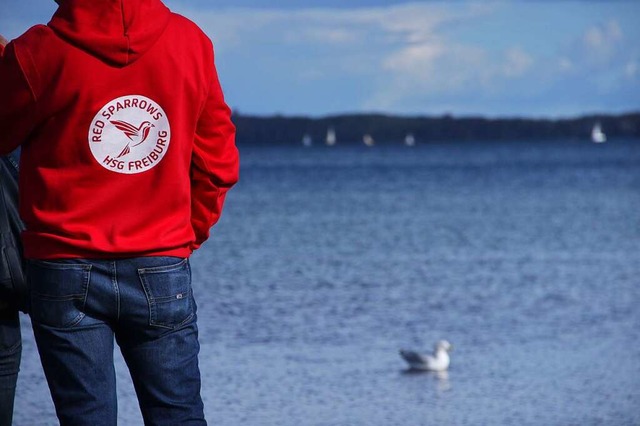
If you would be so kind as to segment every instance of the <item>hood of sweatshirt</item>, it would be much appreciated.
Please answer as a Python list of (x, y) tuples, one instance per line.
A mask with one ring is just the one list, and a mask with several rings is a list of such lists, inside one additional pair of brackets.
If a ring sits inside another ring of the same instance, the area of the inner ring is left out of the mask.
[(159, 0), (63, 0), (48, 25), (63, 39), (92, 55), (106, 62), (119, 66), (123, 66), (133, 63), (152, 47), (164, 31), (169, 21), (172, 12)]

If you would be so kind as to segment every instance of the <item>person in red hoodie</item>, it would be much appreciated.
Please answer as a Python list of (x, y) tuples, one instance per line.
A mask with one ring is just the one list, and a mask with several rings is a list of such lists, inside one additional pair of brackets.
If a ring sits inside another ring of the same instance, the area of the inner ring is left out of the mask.
[(30, 292), (30, 315), (41, 360), (61, 425), (116, 425), (117, 409), (113, 351), (115, 337), (130, 371), (146, 425), (206, 425), (200, 393), (196, 307), (191, 288), (189, 257), (208, 237), (211, 226), (219, 219), (226, 193), (238, 181), (238, 154), (230, 111), (225, 102), (214, 64), (213, 46), (207, 36), (191, 21), (170, 11), (160, 0), (58, 0), (59, 7), (48, 24), (35, 26), (8, 44), (0, 60), (0, 156), (22, 147), (19, 178), (20, 212), (26, 228), (22, 235)]

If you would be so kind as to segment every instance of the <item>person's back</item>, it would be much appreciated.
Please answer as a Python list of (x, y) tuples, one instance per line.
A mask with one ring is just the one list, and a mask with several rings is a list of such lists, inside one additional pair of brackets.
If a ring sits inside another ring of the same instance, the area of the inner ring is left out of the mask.
[(23, 238), (30, 288), (34, 331), (61, 424), (112, 424), (115, 418), (115, 391), (111, 356), (114, 333), (132, 373), (145, 421), (155, 424), (183, 424), (202, 421), (197, 364), (197, 330), (187, 257), (208, 237), (210, 227), (219, 219), (226, 192), (238, 178), (238, 154), (234, 142), (235, 130), (216, 75), (211, 42), (193, 22), (171, 12), (158, 0), (64, 0), (48, 26), (37, 26), (9, 44), (0, 64), (0, 155), (22, 145), (20, 184), (20, 212), (26, 226)]
[[(234, 132), (214, 69), (212, 47), (206, 36), (190, 21), (172, 13), (157, 0), (110, 1), (65, 0), (48, 26), (36, 26), (10, 45), (27, 79), (32, 98), (18, 101), (33, 104), (34, 114), (17, 118), (18, 110), (4, 116), (12, 121), (13, 131), (0, 135), (0, 150), (7, 152), (24, 140), (21, 167), (21, 213), (27, 227), (24, 237), (26, 258), (52, 258), (75, 257), (103, 258), (149, 255), (188, 256), (191, 249), (206, 239), (213, 212), (196, 204), (191, 216), (192, 189), (196, 203), (202, 194), (210, 199), (220, 199), (237, 178)], [(196, 182), (190, 185), (190, 172)], [(209, 183), (214, 172), (216, 182)]]

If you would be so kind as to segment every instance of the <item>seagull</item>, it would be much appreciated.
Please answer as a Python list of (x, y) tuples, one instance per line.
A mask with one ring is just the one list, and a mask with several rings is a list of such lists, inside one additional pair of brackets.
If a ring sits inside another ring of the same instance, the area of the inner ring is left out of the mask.
[(445, 371), (448, 369), (450, 362), (449, 352), (453, 350), (452, 344), (445, 340), (441, 340), (436, 343), (433, 355), (424, 354), (425, 355), (412, 351), (404, 350), (400, 350), (400, 355), (409, 365), (411, 370), (435, 371), (440, 372)]
[[(151, 127), (156, 127), (148, 121), (143, 121), (138, 128), (133, 125), (124, 121), (118, 120), (114, 120), (110, 121), (116, 128), (124, 133), (132, 142), (136, 140), (133, 138), (138, 138), (138, 142), (132, 145), (131, 146), (134, 147), (144, 142), (147, 138), (149, 134)], [(130, 143), (128, 143), (125, 147), (121, 152), (116, 158), (119, 158), (129, 153), (130, 151)]]

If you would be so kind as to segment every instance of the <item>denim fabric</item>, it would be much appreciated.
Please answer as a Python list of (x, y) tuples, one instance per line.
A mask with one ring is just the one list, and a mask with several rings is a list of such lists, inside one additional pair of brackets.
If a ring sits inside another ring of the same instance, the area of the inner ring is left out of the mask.
[(45, 373), (61, 425), (116, 425), (117, 411), (115, 376), (113, 361), (114, 337), (128, 366), (146, 425), (206, 425), (200, 393), (199, 349), (195, 302), (191, 288), (191, 274), (188, 260), (171, 257), (144, 257), (118, 260), (98, 260), (72, 259), (28, 262), (28, 276), (31, 293), (31, 314), (34, 333)]
[(17, 309), (12, 311), (6, 311), (0, 314), (0, 426), (11, 426), (12, 420), (15, 392), (21, 355), (21, 336)]

